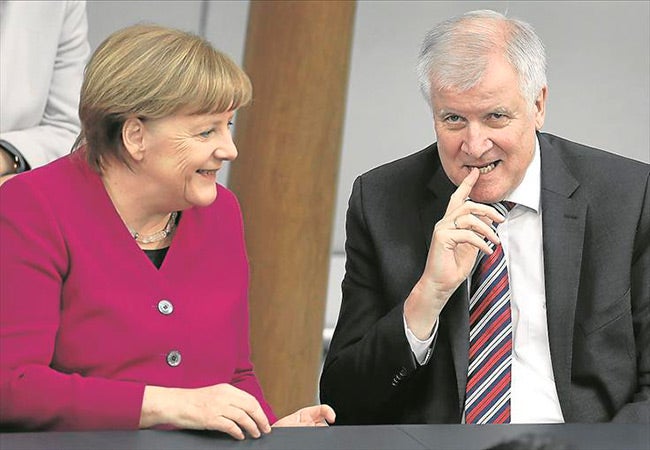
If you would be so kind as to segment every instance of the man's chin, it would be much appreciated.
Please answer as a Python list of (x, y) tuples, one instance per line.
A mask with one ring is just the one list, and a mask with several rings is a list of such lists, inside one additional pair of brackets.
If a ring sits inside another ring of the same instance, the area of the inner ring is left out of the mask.
[(500, 189), (488, 189), (480, 188), (478, 189), (475, 187), (470, 194), (470, 198), (473, 202), (489, 204), (492, 203), (496, 203), (503, 200), (506, 196), (506, 192)]

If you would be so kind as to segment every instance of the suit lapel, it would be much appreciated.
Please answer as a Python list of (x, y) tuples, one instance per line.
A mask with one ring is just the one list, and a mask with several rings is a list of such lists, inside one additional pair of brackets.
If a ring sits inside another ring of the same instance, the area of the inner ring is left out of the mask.
[(429, 191), (422, 201), (420, 207), (420, 215), (422, 230), (426, 242), (427, 252), (430, 247), (433, 229), (434, 225), (444, 216), (450, 197), (456, 188), (446, 175), (438, 160), (438, 165), (431, 179), (427, 185)]
[(544, 265), (548, 328), (551, 358), (559, 400), (566, 418), (570, 397), (571, 369), (575, 312), (578, 292), (583, 247), (587, 205), (577, 192), (579, 183), (571, 174), (556, 150), (540, 134), (541, 162), (541, 192), (543, 231)]
[[(456, 376), (459, 404), (459, 411), (463, 410), (468, 365), (469, 343), (469, 302), (466, 283), (462, 283), (449, 300), (440, 317), (444, 317), (444, 323), (453, 325), (447, 327), (451, 346), (451, 350)], [(450, 197), (457, 188), (446, 175), (438, 160), (437, 168), (427, 186), (429, 191), (421, 203), (420, 216), (423, 236), (426, 242), (427, 254), (430, 247), (433, 229), (436, 223), (444, 216)]]

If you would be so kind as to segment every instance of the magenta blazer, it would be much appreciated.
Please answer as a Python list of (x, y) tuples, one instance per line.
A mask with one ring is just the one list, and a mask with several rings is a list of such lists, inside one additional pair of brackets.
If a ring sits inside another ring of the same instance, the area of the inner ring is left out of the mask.
[(265, 401), (250, 360), (247, 295), (249, 273), (240, 208), (233, 193), (219, 185), (217, 199), (211, 206), (184, 210), (172, 244), (160, 269), (156, 268), (135, 242), (114, 208), (98, 174), (91, 169), (79, 151), (13, 179), (0, 189), (0, 424), (21, 429), (133, 429), (138, 427), (145, 385), (190, 388), (229, 383), (256, 396), (272, 423), (276, 419)]

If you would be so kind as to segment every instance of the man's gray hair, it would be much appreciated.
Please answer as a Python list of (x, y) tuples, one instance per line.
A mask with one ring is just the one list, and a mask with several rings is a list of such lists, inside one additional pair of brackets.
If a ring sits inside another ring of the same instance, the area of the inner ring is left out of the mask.
[(499, 50), (511, 64), (519, 76), (521, 94), (532, 107), (546, 81), (546, 57), (543, 44), (530, 24), (516, 19), (512, 19), (492, 10), (477, 10), (460, 15), (441, 22), (428, 32), (423, 42), (417, 65), (418, 79), (422, 93), (431, 107), (431, 89), (433, 84), (436, 89), (454, 88), (462, 91), (470, 89), (478, 84), (486, 68), (489, 56)]

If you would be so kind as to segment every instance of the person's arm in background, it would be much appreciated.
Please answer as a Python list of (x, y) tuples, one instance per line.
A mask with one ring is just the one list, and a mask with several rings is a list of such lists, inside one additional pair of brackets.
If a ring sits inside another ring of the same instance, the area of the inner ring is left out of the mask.
[[(8, 2), (3, 5), (2, 82), (0, 149), (0, 185), (14, 173), (43, 165), (69, 152), (80, 130), (77, 108), (84, 67), (90, 52), (87, 34), (88, 28), (85, 1), (77, 2), (68, 1), (45, 3), (21, 2)], [(48, 42), (51, 36), (59, 39), (53, 45)]]

